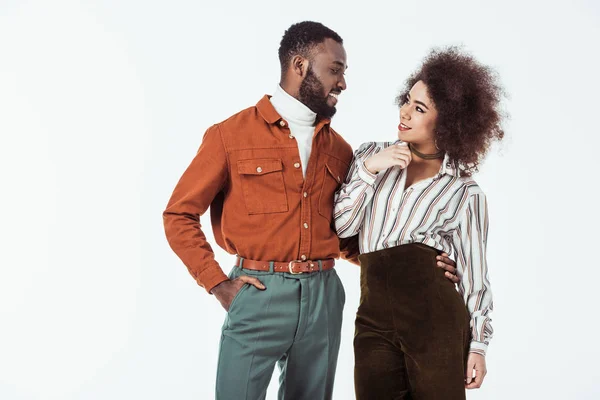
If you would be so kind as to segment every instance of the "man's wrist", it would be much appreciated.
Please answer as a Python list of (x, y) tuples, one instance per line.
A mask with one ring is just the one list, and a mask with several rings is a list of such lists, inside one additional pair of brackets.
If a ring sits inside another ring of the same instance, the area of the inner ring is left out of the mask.
[(228, 279), (221, 282), (215, 286), (210, 290), (210, 293), (214, 295), (220, 291), (223, 287), (222, 284), (231, 280), (229, 279)]

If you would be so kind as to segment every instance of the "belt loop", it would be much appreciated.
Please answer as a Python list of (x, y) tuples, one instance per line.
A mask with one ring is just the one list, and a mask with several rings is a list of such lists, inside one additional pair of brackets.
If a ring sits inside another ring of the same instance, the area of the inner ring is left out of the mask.
[(320, 258), (318, 261), (319, 267), (319, 271), (322, 272), (323, 270), (322, 264), (322, 260)]
[(243, 264), (244, 258), (240, 256), (238, 256), (239, 258), (239, 266), (237, 266), (241, 269), (243, 268)]
[(270, 274), (274, 274), (274, 261), (270, 261), (269, 264), (269, 272)]

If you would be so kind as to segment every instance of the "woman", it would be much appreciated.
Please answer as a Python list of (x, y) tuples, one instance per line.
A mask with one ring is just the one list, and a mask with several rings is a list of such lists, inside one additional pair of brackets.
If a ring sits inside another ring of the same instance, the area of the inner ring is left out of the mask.
[[(432, 51), (419, 70), (407, 80), (406, 89), (396, 98), (401, 109), (397, 142), (364, 143), (356, 152), (348, 177), (336, 195), (335, 222), (338, 235), (343, 238), (359, 234), (361, 271), (361, 299), (356, 319), (355, 348), (355, 387), (357, 399), (465, 399), (465, 389), (479, 388), (486, 373), (485, 354), (492, 332), (489, 314), (492, 309), (492, 298), (486, 265), (486, 244), (488, 224), (486, 197), (472, 177), (492, 141), (502, 139), (500, 104), (502, 92), (489, 68), (483, 66), (457, 48)], [(436, 256), (445, 251), (455, 259), (461, 280), (459, 292), (436, 265)]]

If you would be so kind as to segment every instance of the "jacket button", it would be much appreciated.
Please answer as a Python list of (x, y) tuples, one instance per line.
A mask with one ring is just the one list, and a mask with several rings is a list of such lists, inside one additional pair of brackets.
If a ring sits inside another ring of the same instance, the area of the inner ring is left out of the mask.
[(284, 120), (281, 120), (279, 123), (281, 127), (285, 127), (286, 123)]
[(259, 173), (263, 172), (262, 171), (262, 168), (261, 167), (257, 167), (256, 171)]
[(300, 167), (300, 163), (294, 163), (294, 167), (297, 168), (299, 168)]

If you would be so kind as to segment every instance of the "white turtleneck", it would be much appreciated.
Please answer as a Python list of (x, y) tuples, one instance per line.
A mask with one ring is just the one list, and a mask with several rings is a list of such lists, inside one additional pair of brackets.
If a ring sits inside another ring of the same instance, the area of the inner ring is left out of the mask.
[(295, 137), (298, 145), (303, 174), (305, 177), (309, 157), (311, 152), (313, 134), (315, 129), (314, 125), (317, 115), (302, 103), (283, 90), (279, 84), (270, 100), (278, 114), (287, 122), (292, 135)]

